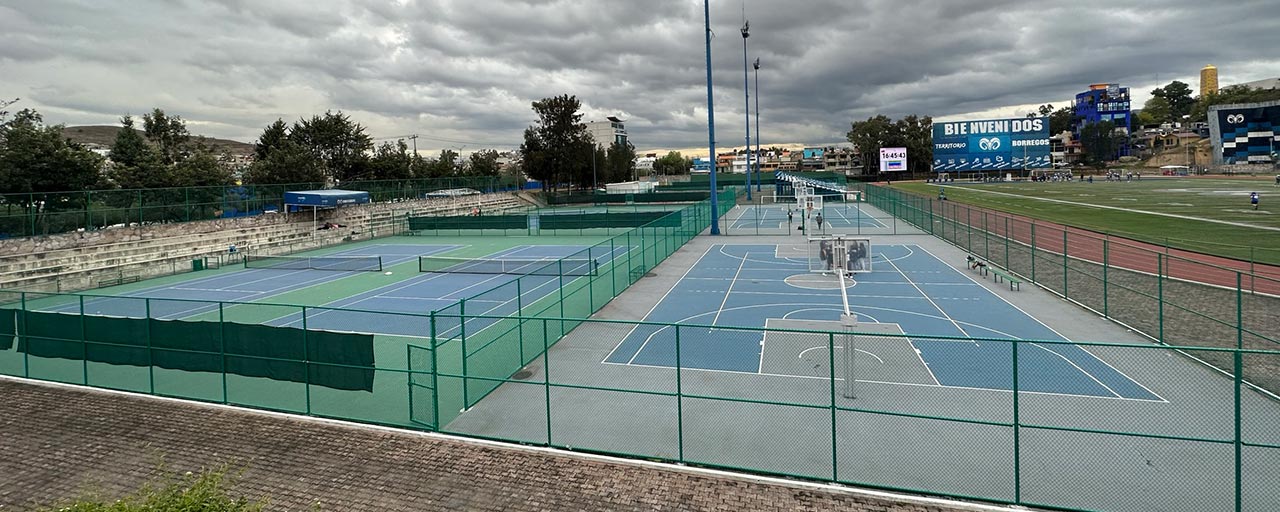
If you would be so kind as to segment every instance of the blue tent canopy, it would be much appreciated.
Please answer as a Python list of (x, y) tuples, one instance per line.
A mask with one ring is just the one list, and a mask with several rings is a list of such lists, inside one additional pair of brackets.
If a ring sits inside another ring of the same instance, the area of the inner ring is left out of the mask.
[(354, 191), (331, 189), (325, 190), (297, 191), (284, 193), (284, 203), (292, 211), (296, 211), (297, 206), (310, 206), (318, 208), (332, 208), (340, 206), (370, 203), (369, 193), (364, 191)]

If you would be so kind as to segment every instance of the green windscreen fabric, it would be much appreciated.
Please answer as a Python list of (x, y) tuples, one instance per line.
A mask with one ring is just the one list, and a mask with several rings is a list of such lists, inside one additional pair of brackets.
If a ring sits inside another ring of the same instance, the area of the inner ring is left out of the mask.
[(14, 337), (16, 333), (16, 310), (2, 309), (0, 312), (0, 350), (8, 350), (12, 348), (14, 343)]
[(18, 350), (34, 356), (80, 360), (84, 358), (85, 348), (83, 341), (81, 316), (77, 314), (51, 313), (24, 311), (19, 339)]
[(483, 215), (479, 216), (422, 217), (413, 217), (409, 219), (409, 229), (416, 231), (429, 230), (486, 229), (527, 229), (528, 217), (524, 215)]
[[(19, 333), (19, 350), (35, 356), (89, 361), (120, 365), (145, 366), (149, 364), (163, 368), (196, 372), (227, 372), (245, 376), (308, 383), (337, 389), (372, 391), (374, 372), (373, 335), (305, 331), (295, 328), (201, 321), (153, 320), (25, 311)], [(15, 321), (0, 319), (0, 340), (6, 327), (13, 333)]]
[(571, 229), (652, 226), (672, 227), (681, 225), (681, 212), (653, 211), (651, 212), (619, 212), (560, 214), (540, 216), (540, 228), (545, 229)]

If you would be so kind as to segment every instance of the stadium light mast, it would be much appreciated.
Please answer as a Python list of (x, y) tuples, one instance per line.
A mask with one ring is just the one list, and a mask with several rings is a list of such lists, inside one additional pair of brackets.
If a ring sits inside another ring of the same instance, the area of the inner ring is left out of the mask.
[(711, 40), (712, 34), (709, 21), (709, 0), (704, 0), (704, 21), (705, 41), (708, 123), (709, 145), (709, 159), (711, 163), (710, 176), (710, 235), (720, 235), (719, 227), (718, 200), (716, 181), (716, 162), (713, 101), (713, 91), (711, 57)]
[(760, 68), (760, 59), (757, 57), (753, 63), (756, 101), (755, 110), (755, 121), (756, 143), (755, 157), (756, 163), (756, 191), (761, 193), (762, 169), (760, 150), (760, 144), (761, 134), (759, 126), (759, 117), (760, 113), (759, 104), (758, 79), (758, 71)]
[(740, 31), (743, 37), (744, 49), (743, 53), (744, 75), (744, 95), (746, 126), (746, 132), (744, 153), (746, 160), (746, 197), (749, 202), (752, 198), (751, 193), (751, 172), (752, 166), (751, 139), (750, 135), (751, 131), (750, 92), (749, 86), (748, 61), (748, 49), (747, 40), (749, 37), (749, 21), (744, 20), (744, 24)]

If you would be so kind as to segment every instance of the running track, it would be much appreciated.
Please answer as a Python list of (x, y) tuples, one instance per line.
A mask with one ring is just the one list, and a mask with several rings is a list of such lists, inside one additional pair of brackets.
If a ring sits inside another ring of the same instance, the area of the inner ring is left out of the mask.
[(1067, 254), (1073, 258), (1100, 264), (1104, 263), (1104, 244), (1108, 266), (1153, 274), (1160, 270), (1159, 254), (1165, 255), (1163, 274), (1171, 278), (1234, 289), (1237, 284), (1237, 271), (1244, 273), (1242, 287), (1246, 290), (1280, 297), (1280, 266), (1262, 264), (1166, 247), (1017, 215), (966, 205), (949, 208), (940, 207), (935, 199), (929, 198), (934, 204), (933, 212), (959, 224), (965, 224), (972, 220), (973, 227), (1028, 245), (1032, 244), (1033, 224), (1035, 236), (1034, 245), (1037, 249), (1060, 254), (1064, 252), (1063, 232), (1066, 232)]

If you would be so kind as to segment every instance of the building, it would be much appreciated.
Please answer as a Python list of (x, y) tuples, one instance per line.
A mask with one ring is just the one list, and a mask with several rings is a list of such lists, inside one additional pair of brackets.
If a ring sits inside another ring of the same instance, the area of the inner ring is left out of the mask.
[(1200, 96), (1205, 97), (1218, 92), (1218, 77), (1217, 68), (1212, 65), (1208, 65), (1200, 70)]
[(635, 170), (641, 175), (648, 175), (653, 173), (654, 168), (657, 158), (655, 155), (650, 154), (642, 157), (637, 157), (635, 160)]
[[(1112, 83), (1092, 84), (1087, 91), (1077, 94), (1075, 100), (1075, 109), (1077, 120), (1072, 130), (1075, 137), (1079, 141), (1082, 128), (1090, 124), (1109, 121), (1115, 123), (1117, 133), (1123, 128), (1123, 135), (1129, 135), (1131, 127), (1131, 118), (1129, 88)], [(1113, 159), (1130, 154), (1129, 144), (1125, 142), (1120, 145)]]
[(711, 159), (707, 158), (698, 157), (693, 159), (693, 166), (691, 172), (696, 174), (699, 173), (707, 174), (711, 173), (712, 163)]
[(1220, 105), (1211, 106), (1208, 113), (1213, 154), (1213, 164), (1218, 165), (1245, 166), (1252, 165), (1265, 166), (1268, 171), (1275, 169), (1277, 161), (1277, 144), (1280, 144), (1280, 100), (1259, 103)]
[(1237, 85), (1240, 85), (1255, 89), (1262, 89), (1266, 90), (1273, 89), (1280, 89), (1280, 78), (1270, 78), (1266, 79), (1243, 83)]
[(595, 142), (599, 147), (607, 149), (615, 143), (628, 144), (628, 137), (623, 120), (614, 116), (608, 116), (605, 121), (595, 121), (587, 123), (587, 130)]
[(805, 147), (802, 152), (801, 170), (809, 171), (824, 170), (826, 148), (816, 147)]

